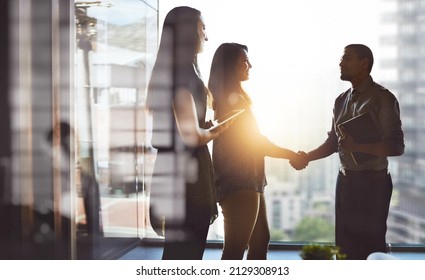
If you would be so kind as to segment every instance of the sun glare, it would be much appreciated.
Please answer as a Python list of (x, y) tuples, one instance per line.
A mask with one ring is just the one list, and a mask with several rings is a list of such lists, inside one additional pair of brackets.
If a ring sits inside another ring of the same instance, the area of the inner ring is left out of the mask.
[(260, 97), (253, 97), (254, 101), (253, 109), (260, 131), (274, 143), (293, 149), (301, 149), (302, 144), (300, 143), (300, 139), (305, 139), (311, 131), (309, 132), (307, 128), (304, 126), (303, 119), (306, 115), (300, 114), (298, 102), (288, 102), (288, 98), (275, 96), (268, 94)]
[[(331, 12), (327, 7), (332, 6), (336, 9), (356, 9), (361, 6), (359, 2), (367, 2), (370, 7), (378, 2), (370, 0), (363, 0), (344, 2), (337, 0), (327, 0), (328, 5), (323, 5), (322, 1), (291, 1), (285, 4), (285, 9), (270, 9), (277, 2), (270, 0), (265, 0), (260, 3), (241, 0), (223, 0), (209, 1), (179, 0), (161, 1), (160, 17), (162, 21), (164, 15), (174, 6), (187, 5), (197, 8), (201, 11), (206, 22), (206, 32), (209, 39), (198, 59), (204, 81), (208, 82), (211, 61), (215, 51), (222, 42), (235, 42), (247, 45), (250, 61), (253, 66), (250, 72), (250, 79), (243, 84), (254, 103), (253, 107), (261, 132), (275, 143), (294, 149), (305, 149), (316, 146), (323, 141), (330, 126), (331, 120), (333, 99), (350, 85), (339, 80), (339, 59), (345, 45), (359, 40), (376, 50), (379, 38), (367, 30), (379, 28), (371, 26), (371, 22), (364, 23), (346, 21), (344, 14)], [(344, 21), (344, 29), (334, 23)], [(303, 11), (303, 17), (292, 11)], [(245, 12), (235, 14), (242, 7)], [(373, 9), (367, 12), (373, 13)]]

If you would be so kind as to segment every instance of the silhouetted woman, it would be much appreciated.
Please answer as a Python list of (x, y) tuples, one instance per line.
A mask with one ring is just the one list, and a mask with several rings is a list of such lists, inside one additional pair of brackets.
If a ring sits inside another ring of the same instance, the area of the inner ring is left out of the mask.
[(221, 259), (242, 259), (246, 248), (248, 247), (247, 259), (266, 259), (270, 237), (264, 195), (264, 190), (267, 183), (265, 173), (265, 156), (297, 160), (297, 154), (290, 150), (276, 146), (260, 133), (253, 113), (251, 109), (252, 102), (249, 96), (240, 83), (249, 79), (249, 71), (252, 66), (248, 58), (248, 50), (247, 46), (235, 43), (224, 43), (218, 47), (213, 58), (208, 86), (213, 96), (213, 105), (216, 119), (232, 110), (239, 109), (245, 109), (244, 113), (238, 117), (227, 131), (213, 142), (213, 161), (217, 194), (217, 199), (222, 209), (224, 220), (224, 247)]
[(217, 212), (211, 156), (206, 144), (217, 137), (227, 126), (211, 131), (205, 120), (208, 92), (201, 78), (197, 62), (197, 54), (202, 51), (204, 42), (208, 40), (203, 19), (199, 11), (190, 7), (176, 7), (169, 12), (165, 19), (159, 49), (148, 88), (148, 96), (147, 105), (153, 119), (153, 129), (152, 144), (158, 151), (153, 174), (151, 190), (151, 205), (150, 212), (152, 225), (158, 234), (166, 236), (162, 259), (202, 259), (209, 227), (217, 216)]

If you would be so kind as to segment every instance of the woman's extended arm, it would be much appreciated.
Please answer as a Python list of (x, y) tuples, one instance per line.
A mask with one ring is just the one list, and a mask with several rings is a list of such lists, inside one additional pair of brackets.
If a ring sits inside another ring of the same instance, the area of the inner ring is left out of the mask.
[(278, 146), (270, 142), (269, 143), (265, 148), (265, 155), (270, 157), (277, 158), (281, 158), (285, 159), (294, 160), (298, 158), (297, 153), (289, 149)]

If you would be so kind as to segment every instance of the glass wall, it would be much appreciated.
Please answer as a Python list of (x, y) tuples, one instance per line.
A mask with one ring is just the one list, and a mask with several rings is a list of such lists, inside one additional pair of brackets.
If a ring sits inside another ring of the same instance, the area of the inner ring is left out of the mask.
[(132, 246), (137, 246), (147, 229), (144, 173), (148, 172), (151, 150), (146, 144), (146, 121), (143, 108), (146, 84), (156, 49), (158, 28), (157, 24), (158, 6), (157, 1), (122, 0), (100, 1), (19, 0), (15, 1), (2, 1), (2, 44), (0, 50), (5, 61), (2, 65), (2, 97), (2, 133), (0, 163), (0, 221), (2, 225), (0, 232), (0, 259), (109, 259), (118, 257)]
[(89, 2), (85, 1), (75, 1), (76, 35), (74, 68), (75, 78), (75, 115), (77, 172), (79, 176), (77, 183), (77, 240), (91, 240), (95, 235), (108, 242), (122, 239), (124, 243), (130, 238), (138, 239), (145, 236), (149, 224), (147, 212), (148, 208), (145, 185), (145, 173), (149, 172), (153, 159), (151, 148), (147, 145), (148, 131), (144, 110), (146, 96), (145, 89), (157, 47), (157, 1), (118, 0)]
[(2, 95), (9, 98), (4, 105), (10, 121), (7, 129), (2, 130), (3, 138), (9, 138), (11, 144), (2, 147), (9, 150), (9, 157), (2, 160), (3, 176), (0, 187), (2, 214), (7, 216), (2, 222), (2, 242), (1, 257), (8, 259), (66, 259), (75, 257), (74, 216), (72, 199), (74, 176), (72, 167), (74, 163), (71, 153), (73, 145), (70, 129), (59, 125), (61, 121), (69, 122), (72, 117), (71, 106), (71, 90), (72, 84), (70, 62), (71, 52), (70, 35), (71, 7), (68, 1), (2, 1), (7, 3), (2, 9), (2, 17), (9, 20), (4, 26), (5, 30), (3, 41), (8, 44), (8, 48), (2, 48), (2, 55), (8, 68), (8, 82), (2, 84)]

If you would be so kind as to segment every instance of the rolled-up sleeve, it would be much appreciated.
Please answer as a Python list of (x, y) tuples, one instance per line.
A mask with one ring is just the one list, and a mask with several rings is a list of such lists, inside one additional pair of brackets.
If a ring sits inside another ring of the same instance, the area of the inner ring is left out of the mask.
[(402, 123), (401, 121), (399, 104), (395, 96), (389, 92), (385, 92), (387, 93), (380, 96), (380, 106), (378, 114), (378, 120), (380, 124), (381, 132), (384, 143), (385, 142), (392, 146), (394, 152), (399, 155), (403, 154), (405, 149), (404, 138), (404, 134), (402, 128)]

